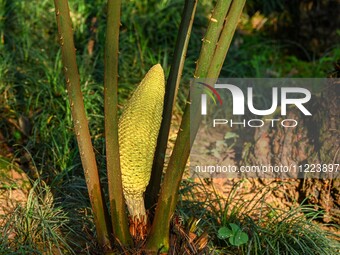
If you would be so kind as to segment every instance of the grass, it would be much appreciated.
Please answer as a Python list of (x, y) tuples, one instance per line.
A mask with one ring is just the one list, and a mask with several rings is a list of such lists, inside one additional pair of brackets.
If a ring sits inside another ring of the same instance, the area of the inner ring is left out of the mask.
[(39, 181), (35, 181), (29, 192), (26, 205), (18, 205), (12, 213), (1, 217), (1, 220), (6, 223), (0, 227), (1, 234), (0, 239), (0, 254), (59, 254), (64, 254), (66, 250), (70, 254), (74, 254), (67, 240), (69, 234), (71, 230), (68, 226), (69, 218), (59, 203), (55, 202), (50, 189), (47, 185)]
[[(91, 213), (83, 179), (78, 151), (72, 130), (71, 118), (63, 76), (56, 30), (53, 1), (41, 0), (38, 5), (31, 1), (18, 1), (0, 0), (0, 132), (5, 138), (5, 142), (12, 150), (11, 154), (27, 171), (33, 166), (39, 178), (31, 191), (27, 207), (18, 207), (15, 212), (7, 217), (1, 233), (15, 232), (17, 236), (16, 243), (6, 234), (0, 237), (0, 254), (41, 254), (43, 250), (52, 254), (58, 249), (66, 254), (81, 250), (73, 243), (80, 242), (84, 253), (91, 253), (86, 247), (94, 247)], [(181, 203), (178, 209), (186, 221), (193, 216), (204, 219), (200, 222), (201, 232), (207, 227), (212, 238), (210, 246), (218, 254), (226, 254), (227, 249), (243, 254), (299, 254), (332, 254), (332, 242), (311, 224), (311, 218), (319, 216), (309, 208), (302, 207), (288, 212), (276, 212), (277, 217), (266, 218), (267, 224), (251, 218), (249, 204), (240, 204), (233, 208), (223, 208), (220, 197), (215, 197), (212, 201), (203, 196), (202, 200), (191, 204)], [(183, 2), (178, 0), (146, 1), (124, 1), (122, 12), (122, 24), (120, 37), (119, 90), (119, 103), (121, 107), (152, 64), (160, 62), (168, 75)], [(99, 167), (104, 171), (103, 102), (103, 56), (106, 0), (93, 2), (83, 1), (70, 1), (73, 18), (79, 68), (86, 109)], [(306, 62), (286, 53), (286, 48), (295, 43), (287, 41), (280, 43), (259, 33), (238, 33), (235, 38), (220, 77), (325, 77), (332, 69), (333, 62), (340, 57), (339, 47), (332, 48), (317, 60), (309, 54)], [(186, 98), (186, 82), (192, 77), (208, 15), (211, 9), (211, 1), (205, 0), (199, 2), (184, 72), (183, 85), (180, 89), (177, 111), (181, 111)], [(218, 239), (216, 235), (220, 225), (235, 222), (253, 233), (248, 244), (239, 248), (231, 247), (229, 243)], [(18, 121), (23, 116), (28, 118), (29, 136), (25, 135), (24, 128)], [(187, 181), (183, 183), (182, 192), (193, 188)], [(297, 216), (297, 210), (305, 211), (309, 219)], [(88, 49), (91, 38), (94, 42), (92, 55)], [(207, 207), (216, 211), (207, 215)], [(215, 209), (211, 207), (211, 203), (217, 203)], [(28, 163), (23, 160), (28, 155)], [(241, 216), (246, 212), (249, 216)]]
[[(248, 201), (239, 194), (239, 188), (245, 180), (240, 180), (234, 184), (227, 198), (221, 197), (217, 191), (212, 187), (203, 182), (199, 183), (192, 182), (189, 180), (183, 185), (182, 194), (182, 200), (177, 213), (187, 222), (191, 216), (201, 220), (198, 228), (208, 232), (211, 237), (210, 250), (214, 249), (215, 254), (264, 254), (290, 254), (321, 254), (325, 255), (330, 254), (338, 254), (340, 247), (339, 242), (335, 240), (338, 236), (321, 229), (316, 225), (314, 221), (322, 218), (323, 212), (312, 206), (303, 203), (286, 211), (274, 208), (270, 204), (266, 203), (266, 195), (272, 189), (276, 189), (280, 188), (280, 184), (274, 187), (265, 187), (261, 190), (257, 191), (252, 199)], [(248, 236), (248, 242), (239, 246), (232, 245), (228, 239), (222, 239), (218, 238), (218, 230), (224, 226), (229, 226), (230, 223), (238, 225)]]

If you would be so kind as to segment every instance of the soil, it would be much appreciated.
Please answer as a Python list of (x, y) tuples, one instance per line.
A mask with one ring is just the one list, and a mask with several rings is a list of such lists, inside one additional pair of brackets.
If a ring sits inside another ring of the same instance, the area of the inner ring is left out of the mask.
[(12, 162), (13, 155), (12, 155), (10, 147), (5, 143), (3, 135), (0, 132), (0, 226), (4, 223), (3, 221), (7, 215), (11, 213), (19, 204), (24, 205), (27, 200), (29, 190), (31, 186), (28, 177), (24, 171), (20, 169), (18, 165)]

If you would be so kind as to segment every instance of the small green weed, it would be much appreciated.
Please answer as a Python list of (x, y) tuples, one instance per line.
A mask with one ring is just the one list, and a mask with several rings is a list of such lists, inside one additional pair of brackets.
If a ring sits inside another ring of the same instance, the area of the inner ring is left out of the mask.
[(241, 228), (237, 225), (233, 223), (229, 223), (230, 228), (224, 226), (219, 229), (218, 232), (218, 238), (223, 239), (223, 240), (228, 238), (230, 239), (228, 239), (231, 245), (235, 246), (239, 246), (247, 243), (249, 239), (247, 233), (243, 232)]

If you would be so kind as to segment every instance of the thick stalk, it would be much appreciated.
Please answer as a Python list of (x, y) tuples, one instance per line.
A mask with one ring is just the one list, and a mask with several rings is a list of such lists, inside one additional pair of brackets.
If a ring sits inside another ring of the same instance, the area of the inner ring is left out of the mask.
[(169, 248), (169, 231), (170, 221), (175, 209), (177, 201), (179, 185), (190, 151), (190, 109), (188, 101), (181, 123), (181, 127), (176, 140), (175, 146), (168, 165), (162, 186), (156, 209), (155, 216), (148, 239), (145, 246), (148, 251), (152, 251), (154, 252), (160, 250), (163, 252), (167, 252)]
[(234, 0), (231, 5), (229, 13), (227, 16), (222, 32), (212, 59), (211, 64), (208, 71), (207, 78), (213, 78), (218, 77), (222, 67), (228, 51), (225, 51), (225, 47), (229, 49), (233, 36), (235, 32), (236, 28), (235, 24), (237, 24), (242, 13), (243, 8), (245, 4), (246, 0), (240, 0), (236, 1)]
[(195, 74), (195, 78), (214, 78), (214, 76), (211, 77), (207, 75), (210, 65), (212, 61), (218, 40), (220, 37), (224, 22), (231, 4), (231, 0), (221, 0), (217, 1), (216, 5), (212, 14), (210, 20), (206, 33), (202, 41), (202, 45), (199, 59), (197, 63)]
[(88, 190), (94, 217), (94, 222), (96, 227), (98, 240), (99, 245), (106, 251), (111, 249), (111, 244), (110, 244), (108, 223), (105, 216), (104, 203), (95, 156), (93, 149), (86, 116), (81, 89), (80, 84), (80, 80), (76, 61), (76, 57), (73, 36), (72, 25), (69, 13), (68, 0), (55, 0), (55, 9), (58, 28), (58, 35), (62, 53), (62, 59), (64, 67), (64, 73), (66, 81), (68, 94), (71, 107), (71, 112), (76, 136)]
[(178, 34), (172, 63), (169, 76), (167, 80), (162, 120), (161, 127), (159, 132), (150, 181), (146, 191), (146, 209), (151, 209), (156, 204), (160, 188), (166, 151), (174, 103), (181, 78), (185, 60), (188, 45), (197, 4), (197, 0), (186, 0), (182, 15), (182, 18)]
[[(158, 251), (167, 252), (169, 248), (169, 233), (170, 221), (175, 211), (178, 197), (178, 192), (185, 167), (190, 151), (190, 147), (199, 127), (200, 119), (200, 111), (197, 107), (190, 111), (190, 104), (198, 105), (199, 99), (198, 90), (193, 90), (196, 92), (191, 96), (192, 102), (189, 98), (185, 109), (180, 128), (172, 154), (166, 172), (157, 205), (155, 216), (148, 239), (145, 246), (149, 251), (154, 252)], [(220, 58), (213, 58), (211, 61), (209, 66), (223, 65), (224, 59)], [(229, 25), (234, 28), (231, 34), (223, 34), (223, 36), (232, 36), (237, 25), (239, 19), (229, 19), (234, 23)], [(220, 47), (224, 50), (219, 53), (226, 57), (226, 55), (229, 48), (229, 44), (224, 44)], [(231, 11), (227, 15), (236, 15), (239, 17), (242, 11), (242, 8), (237, 8), (238, 13), (236, 14)], [(233, 0), (233, 4), (239, 5), (240, 4), (244, 5), (244, 0), (240, 1)], [(199, 63), (207, 63), (200, 53), (200, 55)], [(196, 74), (203, 68), (199, 64), (196, 68)], [(212, 78), (217, 79), (219, 73), (215, 73)], [(210, 40), (209, 36), (204, 38)], [(215, 9), (215, 13), (220, 10)], [(224, 20), (216, 21), (218, 22), (223, 22)], [(209, 22), (215, 22), (213, 19)], [(203, 43), (202, 47), (208, 47), (204, 45)], [(216, 62), (218, 61), (223, 63)]]
[(107, 22), (105, 48), (104, 71), (104, 100), (105, 122), (106, 157), (109, 196), (110, 202), (111, 219), (114, 236), (118, 239), (120, 243), (126, 246), (132, 244), (132, 239), (129, 232), (127, 216), (123, 194), (119, 155), (118, 130), (118, 117), (117, 110), (118, 98), (117, 94), (118, 88), (118, 62), (119, 40), (120, 17), (121, 7), (121, 0), (108, 0), (107, 11)]

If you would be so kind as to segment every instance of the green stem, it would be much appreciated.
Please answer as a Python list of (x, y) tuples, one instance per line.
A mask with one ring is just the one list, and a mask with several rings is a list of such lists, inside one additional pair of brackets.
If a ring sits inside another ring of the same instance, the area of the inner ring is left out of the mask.
[(197, 0), (186, 0), (182, 15), (182, 18), (177, 38), (174, 54), (174, 56), (166, 86), (163, 115), (161, 126), (159, 133), (150, 181), (146, 191), (146, 208), (150, 210), (156, 204), (160, 188), (166, 151), (174, 103), (181, 78), (185, 60), (188, 45), (197, 4)]
[[(189, 155), (192, 142), (198, 130), (201, 119), (200, 110), (198, 107), (191, 109), (190, 104), (199, 105), (200, 96), (198, 90), (193, 90), (194, 94), (189, 97), (188, 102), (185, 109), (180, 128), (176, 141), (166, 172), (162, 186), (156, 209), (155, 217), (152, 225), (150, 233), (145, 245), (146, 249), (153, 252), (159, 251), (163, 252), (167, 252), (169, 248), (169, 231), (171, 218), (174, 214), (178, 198), (178, 193), (183, 174)], [(206, 54), (202, 54), (203, 50), (202, 48), (195, 74), (203, 73), (204, 68), (201, 65), (215, 66), (220, 63), (216, 63), (213, 61), (221, 61), (221, 58), (212, 58)], [(225, 36), (232, 37), (238, 23), (238, 19), (230, 19), (233, 23), (227, 26), (231, 26), (235, 29), (230, 34), (223, 33), (220, 37)], [(242, 11), (242, 8), (234, 8), (228, 13), (227, 17), (230, 15), (239, 17)], [(219, 47), (224, 50), (219, 53), (225, 56), (229, 48), (229, 44), (223, 44)], [(212, 78), (217, 79), (219, 73), (214, 73), (215, 76), (209, 77)], [(215, 13), (223, 10), (215, 8)], [(232, 3), (238, 5), (238, 1), (234, 0)], [(206, 36), (205, 39), (210, 41), (212, 39)], [(212, 22), (216, 23), (215, 20), (210, 20), (210, 24)], [(205, 44), (201, 47), (210, 47)], [(223, 22), (223, 19), (217, 22)], [(237, 11), (239, 13), (231, 13)], [(244, 5), (244, 0), (241, 1)], [(215, 37), (217, 35), (211, 35)], [(224, 58), (222, 62), (223, 65)]]
[(132, 244), (132, 239), (129, 232), (128, 226), (128, 222), (123, 194), (121, 173), (119, 155), (118, 130), (118, 116), (117, 112), (118, 98), (117, 94), (118, 86), (118, 62), (119, 40), (120, 17), (121, 7), (121, 0), (108, 0), (107, 9), (107, 22), (105, 48), (104, 73), (104, 92), (105, 128), (106, 150), (106, 158), (108, 182), (108, 187), (110, 203), (111, 219), (114, 236), (118, 239), (120, 243), (126, 246)]
[(210, 78), (218, 77), (224, 62), (234, 34), (241, 14), (246, 1), (247, 0), (240, 0), (236, 1), (234, 0), (231, 5), (230, 10), (228, 14), (219, 40), (208, 71), (207, 77)]
[(190, 151), (190, 111), (187, 103), (182, 121), (180, 130), (177, 137), (174, 149), (169, 162), (165, 175), (157, 205), (155, 216), (148, 239), (145, 246), (148, 251), (157, 251), (161, 249), (162, 252), (167, 252), (169, 248), (169, 230), (171, 217), (174, 213), (177, 201), (179, 185)]
[(221, 34), (222, 29), (232, 0), (221, 0), (217, 1), (216, 5), (212, 14), (210, 20), (205, 36), (202, 40), (202, 45), (199, 59), (197, 62), (196, 70), (195, 74), (195, 78), (207, 78), (205, 77), (214, 78), (207, 75), (215, 51), (218, 40)]
[(105, 250), (110, 250), (111, 246), (109, 236), (109, 232), (104, 207), (104, 203), (95, 156), (93, 149), (85, 111), (83, 99), (80, 84), (80, 79), (77, 66), (75, 50), (73, 38), (72, 23), (70, 18), (68, 2), (67, 0), (55, 0), (55, 9), (58, 28), (58, 35), (62, 53), (62, 59), (64, 67), (64, 73), (66, 81), (74, 127), (86, 181), (92, 208), (94, 215), (94, 222), (96, 227), (99, 245)]

